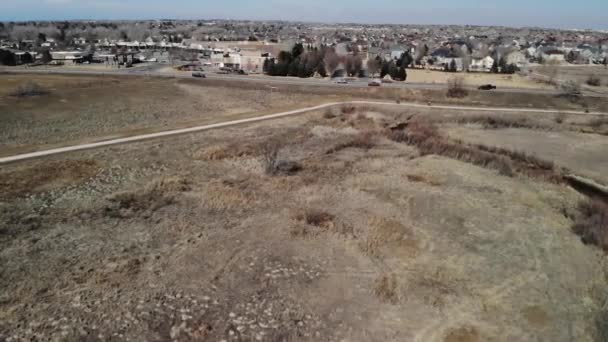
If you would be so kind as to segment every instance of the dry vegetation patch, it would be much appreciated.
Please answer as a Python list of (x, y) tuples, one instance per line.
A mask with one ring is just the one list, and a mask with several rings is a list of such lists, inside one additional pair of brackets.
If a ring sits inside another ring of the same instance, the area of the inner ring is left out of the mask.
[(397, 278), (393, 272), (392, 274), (386, 274), (380, 277), (376, 282), (374, 289), (374, 293), (381, 301), (392, 304), (397, 304), (399, 301), (399, 288)]
[(450, 78), (447, 83), (447, 97), (452, 98), (463, 98), (467, 96), (468, 92), (465, 85), (465, 81), (463, 77), (457, 77)]
[(580, 236), (583, 243), (595, 245), (608, 252), (608, 204), (599, 200), (590, 200), (579, 203), (579, 212), (575, 219), (572, 229), (574, 233)]
[(185, 178), (181, 177), (166, 177), (150, 182), (142, 188), (129, 191), (125, 191), (114, 194), (107, 198), (108, 203), (104, 208), (104, 214), (110, 217), (123, 218), (128, 218), (143, 213), (143, 216), (148, 216), (155, 211), (161, 208), (175, 203), (175, 197), (176, 193), (182, 192), (190, 190), (189, 184)]
[(20, 85), (9, 94), (14, 97), (23, 98), (35, 96), (40, 96), (49, 94), (50, 92), (49, 90), (34, 82), (27, 82), (27, 83)]
[(68, 185), (77, 185), (92, 177), (100, 171), (100, 165), (96, 162), (92, 160), (66, 160), (62, 161), (55, 161), (38, 164), (34, 166), (7, 172), (0, 172), (0, 198), (9, 198), (42, 192)]

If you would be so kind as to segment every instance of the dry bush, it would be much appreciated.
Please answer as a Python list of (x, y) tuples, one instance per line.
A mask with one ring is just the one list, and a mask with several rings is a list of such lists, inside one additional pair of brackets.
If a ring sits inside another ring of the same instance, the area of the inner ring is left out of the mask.
[(454, 77), (449, 79), (447, 84), (448, 88), (447, 92), (447, 96), (451, 98), (463, 98), (467, 96), (468, 92), (465, 86), (465, 82), (463, 77)]
[(601, 86), (601, 82), (600, 78), (594, 75), (590, 75), (588, 79), (586, 80), (586, 84), (590, 86), (597, 86), (595, 87)]
[(561, 124), (565, 122), (566, 116), (566, 114), (560, 112), (555, 115), (554, 120), (557, 124)]
[(356, 111), (356, 107), (353, 105), (343, 105), (341, 108), (341, 113), (344, 114), (351, 115), (349, 114), (354, 114)]
[(335, 153), (347, 148), (354, 148), (366, 150), (372, 149), (376, 145), (376, 141), (375, 132), (371, 131), (363, 131), (351, 137), (346, 141), (338, 144), (327, 151), (326, 154), (330, 154)]
[(303, 169), (300, 163), (293, 161), (279, 159), (279, 152), (284, 144), (282, 139), (278, 137), (273, 137), (258, 146), (258, 153), (261, 157), (262, 164), (267, 175), (277, 175), (281, 174), (286, 175), (291, 175)]
[(303, 213), (299, 213), (295, 218), (299, 221), (304, 222), (309, 225), (328, 229), (332, 227), (334, 222), (335, 216), (322, 210), (318, 209), (306, 209)]
[(406, 175), (407, 179), (411, 182), (428, 184), (428, 185), (436, 187), (436, 186), (440, 186), (442, 183), (438, 181), (422, 175)]
[(323, 116), (323, 118), (328, 119), (332, 119), (336, 117), (337, 116), (334, 111), (333, 108), (328, 108), (324, 111)]
[(132, 191), (126, 191), (114, 194), (107, 198), (108, 203), (104, 209), (104, 213), (111, 217), (127, 218), (132, 216), (137, 213), (145, 212), (149, 214), (163, 207), (173, 204), (175, 201), (175, 194), (179, 192), (188, 191), (190, 187), (187, 181), (181, 177), (166, 177), (152, 182), (140, 189)]
[(206, 149), (201, 152), (194, 155), (194, 159), (207, 160), (220, 160), (229, 159), (252, 156), (256, 153), (256, 147), (251, 144), (247, 143), (233, 143), (233, 144), (213, 146)]
[(581, 94), (581, 89), (580, 84), (575, 81), (571, 80), (564, 82), (561, 86), (562, 94), (568, 97), (573, 98), (578, 98)]
[(599, 200), (589, 200), (580, 203), (578, 207), (578, 214), (575, 219), (572, 229), (574, 233), (581, 237), (582, 243), (595, 245), (608, 252), (608, 206), (606, 203)]
[(604, 116), (600, 117), (594, 118), (588, 121), (587, 125), (593, 128), (600, 128), (605, 125), (608, 125), (608, 117)]
[(397, 304), (399, 300), (398, 288), (398, 284), (397, 279), (395, 274), (391, 274), (389, 275), (384, 275), (377, 280), (374, 289), (374, 293), (382, 302), (393, 304)]
[(246, 182), (240, 181), (233, 181), (225, 180), (221, 182), (213, 182), (207, 185), (202, 194), (202, 206), (208, 210), (215, 212), (222, 212), (230, 210), (241, 210), (245, 209), (253, 202), (255, 198), (251, 192), (247, 190), (247, 186)]
[(532, 129), (547, 128), (541, 124), (529, 120), (529, 118), (522, 116), (500, 116), (478, 115), (470, 116), (459, 117), (455, 119), (455, 122), (459, 124), (470, 124), (468, 123), (481, 124), (486, 129), (515, 128), (528, 128)]
[(51, 92), (49, 91), (38, 84), (33, 82), (28, 82), (19, 86), (9, 94), (12, 96), (22, 98), (27, 97), (38, 96), (45, 95)]

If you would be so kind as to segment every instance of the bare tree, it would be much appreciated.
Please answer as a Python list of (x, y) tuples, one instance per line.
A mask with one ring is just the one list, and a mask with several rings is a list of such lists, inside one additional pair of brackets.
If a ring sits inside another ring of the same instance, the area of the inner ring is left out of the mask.
[(381, 68), (381, 64), (379, 60), (375, 58), (369, 58), (367, 62), (367, 70), (371, 77), (375, 77), (375, 75), (379, 72)]
[(328, 75), (331, 77), (337, 69), (340, 63), (340, 60), (338, 55), (332, 50), (330, 49), (326, 51), (323, 61), (327, 71)]
[(348, 75), (351, 76), (357, 76), (361, 70), (362, 68), (362, 60), (360, 56), (356, 55), (348, 55), (346, 59), (346, 70)]

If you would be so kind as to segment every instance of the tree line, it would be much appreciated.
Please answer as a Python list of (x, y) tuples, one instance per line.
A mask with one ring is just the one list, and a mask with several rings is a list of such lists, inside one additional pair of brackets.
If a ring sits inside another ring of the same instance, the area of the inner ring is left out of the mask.
[(263, 72), (271, 76), (291, 76), (304, 78), (313, 77), (316, 73), (322, 77), (342, 77), (346, 76), (351, 77), (365, 77), (369, 72), (369, 76), (374, 77), (379, 73), (381, 78), (390, 75), (393, 79), (405, 81), (407, 77), (407, 73), (405, 69), (414, 61), (412, 57), (409, 53), (404, 53), (399, 59), (387, 61), (379, 56), (369, 59), (365, 69), (362, 57), (356, 54), (344, 56), (338, 56), (333, 48), (324, 46), (320, 48), (309, 46), (305, 46), (300, 43), (294, 45), (291, 51), (282, 50), (276, 58), (266, 58), (263, 67)]

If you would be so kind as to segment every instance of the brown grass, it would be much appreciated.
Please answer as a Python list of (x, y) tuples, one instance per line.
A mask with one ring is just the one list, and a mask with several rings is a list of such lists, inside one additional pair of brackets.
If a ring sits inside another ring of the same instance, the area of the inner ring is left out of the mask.
[(557, 170), (552, 162), (543, 160), (537, 157), (521, 152), (513, 151), (501, 148), (467, 144), (459, 140), (450, 140), (441, 134), (433, 124), (427, 121), (416, 120), (411, 122), (404, 133), (391, 132), (388, 137), (393, 140), (406, 143), (417, 147), (421, 155), (438, 155), (462, 161), (486, 168), (498, 170), (501, 175), (512, 176), (518, 173), (558, 183), (563, 182), (561, 170)]
[(395, 274), (385, 274), (379, 278), (376, 282), (374, 289), (374, 293), (382, 302), (393, 304), (397, 304), (399, 300), (398, 289), (398, 284), (397, 279)]
[(550, 128), (548, 126), (535, 122), (524, 116), (500, 116), (478, 115), (473, 116), (467, 116), (457, 117), (454, 121), (459, 124), (470, 124), (468, 123), (480, 124), (487, 129), (514, 128), (544, 129)]
[(120, 192), (112, 195), (107, 198), (108, 203), (104, 208), (104, 214), (110, 217), (127, 218), (143, 212), (147, 215), (161, 208), (175, 203), (175, 194), (179, 192), (188, 191), (190, 188), (187, 181), (181, 177), (166, 177), (151, 182), (142, 188), (129, 191)]
[(212, 182), (203, 190), (201, 202), (203, 207), (204, 208), (213, 212), (240, 211), (247, 209), (254, 201), (255, 197), (251, 192), (247, 190), (246, 186), (243, 182), (219, 181), (217, 182)]
[(93, 176), (99, 172), (100, 168), (99, 164), (92, 160), (66, 160), (62, 161), (54, 161), (38, 164), (34, 166), (7, 172), (0, 172), (0, 198), (7, 198), (18, 197), (47, 191), (67, 185), (75, 185), (80, 184)]
[(579, 212), (575, 219), (572, 229), (574, 233), (581, 237), (582, 243), (595, 245), (608, 252), (608, 204), (599, 200), (589, 200), (580, 203), (578, 207)]
[(412, 182), (421, 183), (427, 184), (431, 186), (440, 186), (441, 182), (435, 180), (428, 177), (429, 176), (417, 175), (408, 175), (406, 176), (408, 180), (408, 181)]
[(350, 137), (345, 141), (338, 144), (327, 151), (326, 154), (330, 154), (338, 152), (344, 149), (351, 148), (355, 148), (359, 149), (368, 150), (372, 148), (376, 145), (376, 132), (370, 131), (363, 131), (351, 137)]

